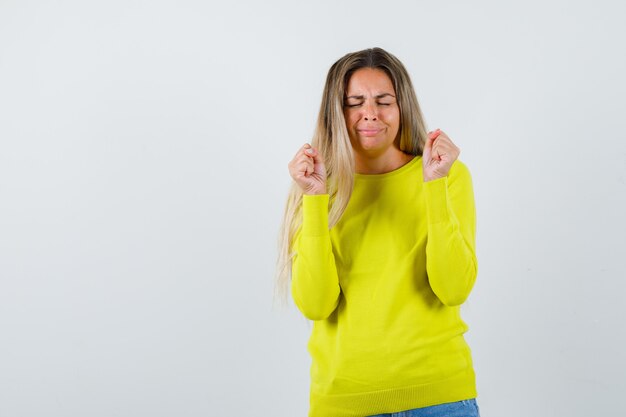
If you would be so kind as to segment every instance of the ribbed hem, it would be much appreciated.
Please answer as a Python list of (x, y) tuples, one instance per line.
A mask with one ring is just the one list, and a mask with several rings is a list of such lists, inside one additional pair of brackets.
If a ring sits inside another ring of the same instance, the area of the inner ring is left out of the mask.
[(377, 414), (390, 413), (469, 399), (477, 397), (474, 371), (470, 368), (466, 371), (444, 380), (422, 385), (404, 387), (386, 390), (353, 394), (331, 395), (319, 395), (311, 391), (309, 417), (363, 417)]

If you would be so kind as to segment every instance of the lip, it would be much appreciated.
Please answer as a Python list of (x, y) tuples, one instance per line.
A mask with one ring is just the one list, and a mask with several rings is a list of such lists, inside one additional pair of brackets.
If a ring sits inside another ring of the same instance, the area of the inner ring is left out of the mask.
[(382, 131), (382, 129), (378, 128), (380, 129), (357, 129), (357, 132), (362, 135), (368, 137), (372, 136), (376, 136), (378, 133)]

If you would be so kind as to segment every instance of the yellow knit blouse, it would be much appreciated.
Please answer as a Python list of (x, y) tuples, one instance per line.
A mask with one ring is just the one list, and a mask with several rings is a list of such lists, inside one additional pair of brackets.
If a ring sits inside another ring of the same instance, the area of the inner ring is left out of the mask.
[(314, 321), (308, 347), (312, 360), (309, 417), (358, 417), (407, 410), (477, 397), (471, 351), (463, 336), (468, 327), (460, 315), (460, 305), (467, 299), (477, 277), (477, 260), (475, 254), (476, 217), (472, 183), (468, 168), (457, 158), (446, 177), (423, 182), (422, 156), (416, 156), (410, 162), (391, 172), (373, 175), (355, 174), (354, 192), (340, 221), (330, 231), (328, 223), (329, 195), (304, 195), (303, 200), (303, 224), (294, 238), (291, 291), (295, 304), (305, 317)]

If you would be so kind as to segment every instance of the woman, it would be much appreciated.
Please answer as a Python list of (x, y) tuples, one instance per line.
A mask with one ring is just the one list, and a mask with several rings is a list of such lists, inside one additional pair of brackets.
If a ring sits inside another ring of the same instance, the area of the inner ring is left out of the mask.
[(308, 348), (312, 358), (309, 417), (418, 416), (474, 417), (479, 416), (471, 351), (463, 336), (468, 327), (460, 318), (460, 306), (470, 294), (478, 272), (475, 251), (475, 211), (472, 184), (468, 168), (457, 158), (461, 150), (439, 129), (428, 134), (409, 75), (399, 59), (378, 47), (344, 55), (329, 69), (313, 143), (302, 146), (288, 166), (294, 182), (286, 208), (281, 241), (279, 284), (285, 292), (290, 281), (292, 299), (305, 317), (314, 321)]

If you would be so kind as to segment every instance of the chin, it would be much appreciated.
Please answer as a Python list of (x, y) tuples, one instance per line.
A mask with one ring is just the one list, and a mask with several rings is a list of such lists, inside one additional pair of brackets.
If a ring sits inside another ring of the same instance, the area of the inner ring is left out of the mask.
[(393, 146), (392, 145), (388, 145), (384, 142), (379, 139), (373, 139), (373, 140), (368, 138), (368, 140), (365, 140), (361, 139), (360, 142), (360, 146), (364, 151), (373, 152), (378, 152), (382, 151), (389, 146)]

